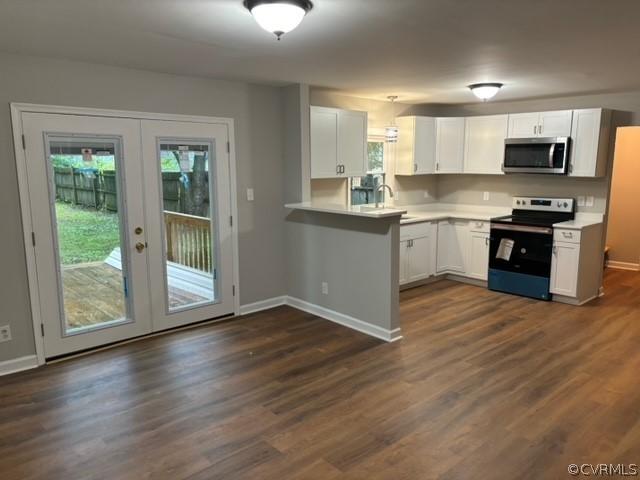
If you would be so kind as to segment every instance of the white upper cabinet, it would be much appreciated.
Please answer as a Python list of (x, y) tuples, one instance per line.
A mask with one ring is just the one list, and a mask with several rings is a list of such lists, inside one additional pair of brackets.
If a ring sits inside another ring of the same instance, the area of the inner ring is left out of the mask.
[(366, 174), (367, 156), (367, 113), (312, 106), (310, 110), (310, 132), (311, 178), (329, 178), (353, 176), (361, 176)]
[(471, 117), (466, 118), (464, 150), (464, 173), (491, 174), (502, 174), (502, 166), (504, 155), (504, 141), (507, 135), (508, 115), (487, 116)]
[(573, 110), (562, 111), (540, 112), (540, 120), (538, 136), (545, 137), (568, 137), (571, 133), (571, 129)]
[(342, 110), (338, 112), (338, 143), (337, 152), (338, 164), (342, 164), (342, 175), (347, 177), (354, 176), (362, 176), (366, 174), (367, 168), (367, 114), (363, 112), (358, 112)]
[(536, 113), (530, 113), (508, 114), (508, 138), (528, 138), (537, 136), (537, 132), (539, 124), (539, 113), (535, 112)]
[(464, 159), (465, 117), (451, 117), (449, 118), (436, 118), (436, 173), (463, 173), (464, 163)]
[(572, 116), (573, 110), (564, 110), (562, 111), (536, 112), (531, 113), (509, 114), (509, 119), (508, 138), (554, 137), (570, 136), (571, 132)]
[(583, 109), (573, 111), (573, 118), (571, 135), (572, 139), (572, 144), (570, 148), (569, 176), (600, 177), (605, 175), (607, 166), (611, 123), (611, 111), (600, 109)]
[(396, 175), (414, 175), (435, 173), (436, 119), (431, 117), (411, 116), (407, 117), (400, 117), (395, 120), (399, 130), (398, 141), (395, 146), (395, 171)]
[(311, 178), (325, 178), (337, 176), (337, 145), (338, 111), (334, 109), (318, 107), (311, 107), (310, 118), (310, 136), (311, 158)]

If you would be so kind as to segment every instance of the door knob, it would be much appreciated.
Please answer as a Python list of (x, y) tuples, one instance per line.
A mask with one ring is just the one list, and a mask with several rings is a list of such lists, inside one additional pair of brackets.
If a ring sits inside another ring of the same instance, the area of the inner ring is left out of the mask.
[(145, 244), (141, 242), (137, 242), (135, 246), (136, 250), (140, 253), (144, 250), (145, 246)]

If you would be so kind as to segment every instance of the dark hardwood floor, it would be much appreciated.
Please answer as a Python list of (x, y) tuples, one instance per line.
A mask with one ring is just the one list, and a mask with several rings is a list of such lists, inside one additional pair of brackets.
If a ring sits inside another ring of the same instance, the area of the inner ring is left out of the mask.
[(0, 379), (0, 479), (259, 479), (542, 479), (569, 478), (568, 463), (640, 463), (640, 274), (609, 270), (606, 280), (606, 296), (583, 307), (533, 301), (447, 281), (401, 293), (402, 342), (387, 344), (285, 306), (224, 323), (156, 337)]

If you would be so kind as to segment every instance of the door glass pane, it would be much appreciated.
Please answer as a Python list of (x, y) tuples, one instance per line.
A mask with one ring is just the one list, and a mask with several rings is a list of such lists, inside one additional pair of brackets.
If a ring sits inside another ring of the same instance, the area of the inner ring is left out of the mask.
[(118, 167), (121, 148), (119, 140), (68, 138), (49, 136), (47, 140), (52, 174), (53, 203), (57, 254), (61, 284), (60, 291), (64, 334), (73, 334), (121, 323), (127, 319), (126, 267), (122, 257), (123, 233), (119, 195)]
[(166, 298), (169, 311), (210, 303), (216, 300), (216, 266), (215, 231), (211, 221), (212, 201), (215, 197), (212, 193), (210, 173), (215, 160), (212, 156), (215, 152), (211, 142), (197, 142), (163, 138), (159, 143), (161, 179), (161, 199), (163, 207), (164, 253), (166, 292)]

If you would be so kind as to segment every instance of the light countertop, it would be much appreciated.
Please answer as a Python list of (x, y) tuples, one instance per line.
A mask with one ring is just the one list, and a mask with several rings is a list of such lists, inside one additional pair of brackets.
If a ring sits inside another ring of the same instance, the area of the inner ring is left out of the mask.
[(402, 216), (400, 224), (407, 224), (448, 219), (453, 218), (468, 220), (488, 221), (492, 218), (510, 214), (512, 209), (499, 207), (480, 207), (469, 205), (437, 204), (428, 204), (424, 205), (412, 205), (405, 207), (407, 210), (407, 214)]
[(603, 223), (603, 215), (599, 214), (577, 213), (574, 220), (558, 223), (553, 225), (554, 228), (559, 228), (575, 230), (581, 230), (592, 226), (599, 225)]
[[(414, 205), (406, 206), (407, 213), (401, 217), (401, 225), (416, 223), (449, 219), (488, 221), (492, 218), (511, 214), (511, 208), (495, 207), (484, 207), (471, 205), (437, 204), (418, 205)], [(555, 224), (553, 228), (562, 228), (578, 230), (603, 223), (603, 214), (583, 213), (576, 213), (576, 219)]]
[(309, 202), (303, 202), (301, 203), (295, 203), (285, 204), (285, 208), (318, 212), (374, 218), (400, 217), (408, 211), (403, 208), (375, 208), (370, 205), (347, 206), (343, 205), (327, 204), (320, 204)]

